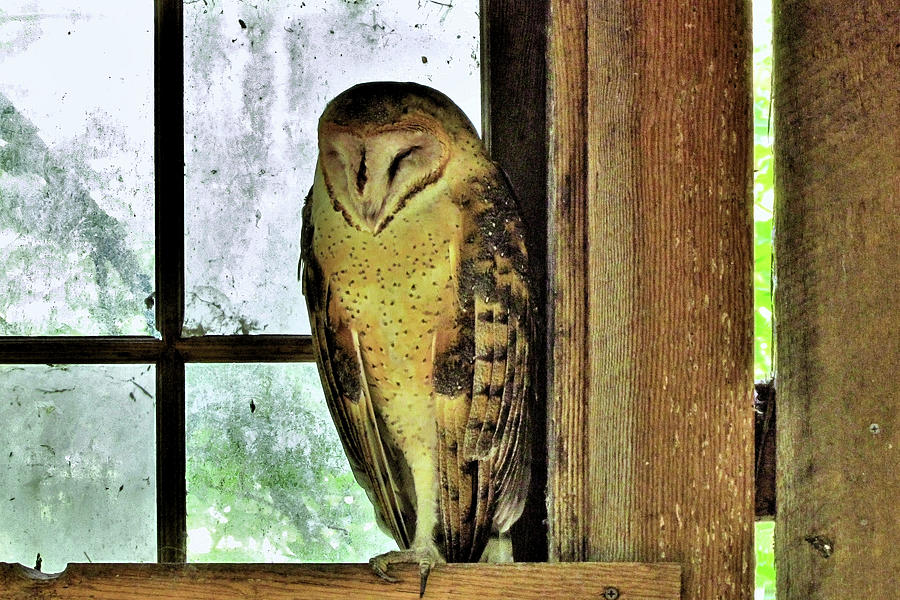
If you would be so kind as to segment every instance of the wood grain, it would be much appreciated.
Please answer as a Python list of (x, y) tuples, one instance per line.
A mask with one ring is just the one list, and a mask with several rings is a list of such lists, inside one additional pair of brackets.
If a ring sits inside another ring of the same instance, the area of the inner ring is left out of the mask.
[(684, 599), (751, 599), (753, 590), (753, 502), (751, 149), (749, 4), (718, 0), (710, 2), (563, 2), (551, 2), (549, 51), (550, 239), (551, 330), (549, 471), (551, 555), (563, 560), (674, 560), (684, 564)]
[[(377, 578), (366, 564), (70, 564), (64, 573), (51, 577), (16, 564), (0, 563), (0, 586), (4, 600), (108, 600), (130, 597), (164, 600), (251, 600), (256, 598), (270, 600), (373, 598), (419, 598), (418, 568), (412, 565), (397, 568), (401, 583), (392, 584)], [(515, 563), (506, 565), (456, 564), (435, 566), (428, 580), (425, 598), (545, 600), (549, 598), (568, 600), (602, 598), (607, 589), (616, 588), (620, 600), (675, 600), (679, 598), (680, 568), (678, 564), (557, 564)]]
[(776, 312), (778, 409), (776, 555), (779, 599), (897, 598), (900, 593), (900, 476), (900, 379), (900, 314), (897, 304), (900, 293), (900, 129), (900, 5), (894, 0), (842, 2), (836, 0), (782, 1), (776, 3), (774, 48), (776, 196)]
[(587, 18), (585, 2), (551, 0), (548, 24), (547, 95), (548, 161), (548, 244), (547, 269), (548, 289), (547, 326), (548, 494), (549, 552), (551, 560), (589, 560), (585, 551), (590, 515), (585, 492), (590, 483), (586, 474), (588, 449), (584, 428), (589, 397), (589, 379), (587, 309), (589, 303), (586, 266), (588, 250), (586, 214), (587, 198), (586, 134), (587, 68), (586, 54)]

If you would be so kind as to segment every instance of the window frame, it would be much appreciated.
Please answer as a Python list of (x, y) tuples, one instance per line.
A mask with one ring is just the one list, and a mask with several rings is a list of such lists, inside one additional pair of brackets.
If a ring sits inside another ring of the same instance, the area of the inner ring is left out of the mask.
[[(184, 366), (186, 362), (304, 362), (313, 360), (309, 336), (275, 336), (271, 335), (179, 337), (183, 313), (183, 269), (171, 280), (165, 275), (184, 262), (183, 226), (172, 222), (183, 223), (183, 79), (175, 75), (183, 73), (182, 0), (156, 0), (155, 100), (156, 134), (157, 322), (163, 337), (0, 338), (0, 361), (24, 363), (154, 363), (157, 367), (157, 464), (158, 556), (160, 561), (183, 561), (185, 540), (184, 481)], [(547, 235), (548, 130), (547, 126), (546, 27), (550, 21), (579, 33), (582, 23), (564, 21), (572, 16), (587, 19), (577, 8), (567, 10), (562, 2), (521, 3), (514, 0), (481, 0), (483, 108), (485, 138), (495, 158), (505, 167), (524, 205), (530, 240), (534, 249), (540, 291), (546, 301)], [(547, 475), (545, 444), (537, 443), (539, 453), (533, 469), (538, 478), (532, 492), (539, 505), (527, 512), (516, 528), (538, 534), (544, 544), (531, 544), (529, 549), (546, 554), (546, 526), (540, 518)], [(568, 369), (578, 375), (583, 365), (557, 360), (548, 370)], [(535, 381), (541, 398), (547, 381), (541, 364)], [(562, 222), (573, 215), (556, 210), (552, 217)], [(545, 13), (551, 3), (558, 12), (552, 19)], [(534, 431), (535, 439), (546, 440), (546, 431)], [(559, 234), (558, 222), (550, 224), (551, 234)], [(523, 143), (520, 132), (536, 134)], [(545, 412), (534, 420), (544, 428)], [(164, 497), (173, 504), (165, 510), (160, 501)], [(536, 352), (547, 363), (545, 347)], [(552, 125), (560, 127), (555, 114), (550, 119)], [(576, 143), (573, 152), (585, 152)], [(179, 440), (170, 437), (180, 429)], [(521, 561), (542, 559), (518, 557)], [(586, 62), (574, 60), (576, 67)], [(595, 20), (583, 25), (596, 26)]]
[[(154, 147), (155, 289), (153, 296), (158, 336), (0, 336), (0, 364), (153, 364), (156, 371), (156, 486), (157, 562), (182, 563), (187, 561), (185, 395), (185, 364), (190, 363), (265, 363), (314, 362), (311, 335), (207, 335), (182, 338), (184, 315), (184, 89), (183, 0), (154, 0)], [(513, 0), (480, 0), (483, 137), (497, 160), (506, 168), (523, 204), (531, 245), (536, 248), (534, 263), (543, 283), (546, 227), (546, 137), (544, 125), (544, 29), (547, 8), (542, 1), (517, 8)], [(533, 471), (534, 485), (526, 514), (513, 532), (525, 550), (519, 560), (546, 561), (546, 531), (543, 487), (546, 480), (546, 452), (543, 444), (538, 444)], [(524, 145), (503, 132), (524, 127), (533, 132)], [(535, 421), (542, 423), (545, 415), (542, 408)], [(543, 389), (543, 378), (537, 377), (536, 386)], [(541, 440), (544, 434), (542, 426), (535, 433)], [(545, 350), (541, 346), (536, 353), (542, 358)], [(507, 143), (492, 143), (493, 138)]]

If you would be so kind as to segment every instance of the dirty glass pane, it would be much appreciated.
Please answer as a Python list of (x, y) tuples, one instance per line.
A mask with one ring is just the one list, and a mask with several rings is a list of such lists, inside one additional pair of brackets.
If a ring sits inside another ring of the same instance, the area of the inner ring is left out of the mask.
[(153, 255), (153, 112), (152, 107), (153, 5), (145, 0), (94, 0), (88, 4), (59, 0), (4, 0), (0, 6), (0, 291), (0, 335), (87, 335), (150, 334), (153, 329), (153, 314), (144, 302), (152, 291)]
[(61, 572), (68, 562), (110, 561), (147, 562), (156, 561), (155, 454), (155, 369), (147, 365), (0, 365), (0, 518), (0, 561), (21, 563), (33, 567), (39, 552), (44, 572)]
[(354, 481), (326, 407), (314, 364), (189, 364), (186, 369), (188, 560), (202, 562), (364, 562), (371, 556), (397, 547), (375, 524), (373, 510), (365, 494)]
[(312, 181), (316, 155), (316, 122), (327, 101), (351, 85), (370, 80), (416, 81), (443, 90), (465, 110), (476, 126), (480, 126), (480, 86), (478, 0), (425, 1), (421, 0), (333, 0), (301, 1), (198, 0), (184, 3), (185, 67), (186, 335), (250, 333), (310, 333), (297, 275), (301, 205)]

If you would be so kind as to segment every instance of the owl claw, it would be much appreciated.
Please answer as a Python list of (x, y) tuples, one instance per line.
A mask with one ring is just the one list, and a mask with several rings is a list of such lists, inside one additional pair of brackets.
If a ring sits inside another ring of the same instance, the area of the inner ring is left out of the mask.
[(375, 574), (382, 579), (391, 583), (396, 583), (400, 581), (399, 579), (388, 574), (387, 570), (392, 562), (388, 555), (391, 553), (387, 553), (370, 558), (369, 563)]
[(391, 576), (388, 572), (391, 565), (399, 563), (415, 563), (419, 564), (420, 582), (420, 599), (424, 596), (428, 578), (433, 566), (438, 562), (443, 562), (441, 558), (437, 558), (427, 550), (407, 550), (405, 551), (392, 551), (370, 558), (369, 563), (375, 574), (386, 581), (394, 583), (400, 582), (398, 578)]
[(429, 575), (433, 565), (430, 559), (424, 559), (419, 562), (420, 576), (420, 598), (424, 597), (427, 581)]

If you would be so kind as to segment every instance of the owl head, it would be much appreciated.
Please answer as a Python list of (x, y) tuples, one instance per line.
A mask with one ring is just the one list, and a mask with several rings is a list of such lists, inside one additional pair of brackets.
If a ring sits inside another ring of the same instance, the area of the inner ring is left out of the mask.
[(333, 205), (353, 227), (378, 235), (410, 198), (434, 184), (441, 178), (452, 156), (461, 149), (483, 151), (483, 147), (471, 123), (460, 109), (445, 95), (431, 88), (413, 83), (389, 82), (372, 82), (357, 85), (341, 93), (328, 104), (318, 123), (319, 167)]

